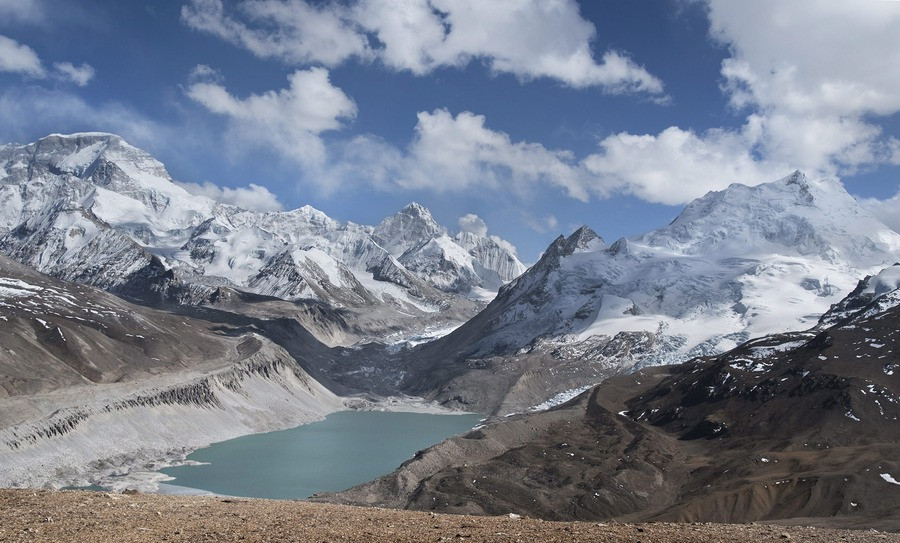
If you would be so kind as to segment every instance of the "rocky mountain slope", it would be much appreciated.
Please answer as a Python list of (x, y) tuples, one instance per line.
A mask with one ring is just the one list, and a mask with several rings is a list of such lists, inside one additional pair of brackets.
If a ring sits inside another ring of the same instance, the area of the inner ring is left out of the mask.
[(49, 136), (29, 145), (7, 145), (0, 149), (0, 251), (27, 265), (56, 277), (92, 285), (147, 303), (176, 302), (195, 305), (210, 303), (222, 287), (293, 301), (318, 301), (353, 314), (379, 312), (384, 325), (365, 330), (364, 322), (356, 326), (372, 336), (433, 321), (462, 322), (480, 307), (474, 300), (486, 289), (496, 289), (525, 270), (508, 246), (483, 237), (452, 239), (423, 206), (411, 204), (376, 227), (337, 222), (309, 206), (286, 212), (253, 212), (192, 195), (174, 182), (160, 162), (114, 135), (98, 133)]
[[(179, 455), (199, 446), (248, 433), (293, 426), (346, 407), (343, 401), (311, 377), (289, 353), (257, 330), (233, 324), (211, 322), (134, 305), (101, 290), (54, 279), (0, 256), (0, 486), (31, 486), (77, 484)], [(306, 352), (315, 353), (317, 341), (308, 333), (293, 340), (307, 343)]]
[[(668, 226), (609, 244), (587, 227), (556, 240), (533, 267), (506, 286), (487, 308), (451, 334), (421, 349), (420, 360), (439, 361), (435, 364), (412, 364), (407, 382), (413, 393), (430, 395), (439, 401), (492, 412), (497, 409), (520, 410), (544, 400), (530, 393), (538, 389), (551, 394), (599, 382), (607, 376), (659, 364), (668, 364), (728, 350), (749, 339), (777, 331), (809, 329), (828, 308), (851, 292), (859, 278), (900, 261), (900, 236), (869, 214), (835, 180), (811, 180), (798, 172), (782, 180), (753, 187), (734, 185), (694, 201)], [(487, 389), (509, 396), (484, 403)]]
[(491, 514), (513, 512), (551, 519), (731, 522), (774, 520), (842, 526), (862, 525), (900, 531), (900, 387), (900, 265), (866, 280), (810, 330), (763, 336), (717, 356), (699, 358), (680, 365), (657, 367), (609, 380), (555, 410), (512, 416), (423, 451), (390, 476), (325, 499), (445, 512)]

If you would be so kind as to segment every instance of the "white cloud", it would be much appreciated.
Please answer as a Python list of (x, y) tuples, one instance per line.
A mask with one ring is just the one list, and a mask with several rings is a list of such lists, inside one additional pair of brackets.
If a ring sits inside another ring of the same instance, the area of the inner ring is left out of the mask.
[(265, 187), (251, 183), (246, 187), (231, 188), (219, 186), (207, 181), (201, 184), (184, 182), (175, 182), (180, 186), (192, 194), (204, 196), (220, 202), (237, 206), (252, 211), (280, 211), (284, 209), (284, 205)]
[(483, 219), (481, 219), (477, 214), (469, 213), (458, 218), (458, 224), (461, 231), (471, 233), (481, 237), (487, 237), (487, 226)]
[(385, 190), (429, 190), (437, 193), (471, 191), (497, 191), (508, 197), (530, 195), (536, 187), (543, 185), (555, 186), (569, 196), (584, 201), (588, 200), (592, 189), (591, 175), (569, 150), (550, 150), (540, 144), (526, 141), (513, 142), (508, 134), (487, 128), (485, 117), (464, 111), (455, 116), (443, 108), (430, 112), (419, 112), (412, 139), (404, 149), (373, 136), (359, 136), (334, 146), (328, 163), (308, 177), (319, 184), (320, 189), (327, 193), (361, 184)]
[[(339, 129), (342, 125), (342, 120), (354, 118), (357, 110), (353, 101), (338, 88), (330, 84), (328, 71), (322, 67), (296, 71), (288, 77), (289, 88), (252, 95), (243, 99), (233, 96), (218, 82), (196, 82), (189, 85), (187, 95), (213, 113), (225, 116), (229, 122), (228, 137), (236, 150), (246, 151), (248, 147), (271, 147), (282, 155), (308, 167), (322, 166), (326, 157), (325, 147), (319, 136), (322, 132)], [(198, 71), (196, 67), (192, 75), (196, 76)]]
[(796, 112), (829, 113), (840, 115), (868, 112), (880, 115), (889, 114), (900, 109), (900, 72), (890, 68), (900, 64), (900, 35), (896, 31), (900, 18), (896, 3), (874, 1), (849, 3), (842, 0), (820, 0), (810, 3), (783, 2), (779, 0), (761, 0), (750, 4), (723, 0), (708, 0), (711, 31), (716, 38), (731, 47), (733, 57), (724, 62), (723, 71), (729, 87), (744, 90), (734, 95), (735, 104), (742, 105), (749, 101), (764, 107), (771, 106)]
[(724, 89), (735, 108), (750, 108), (759, 119), (761, 152), (774, 160), (787, 161), (800, 168), (852, 172), (857, 167), (890, 161), (891, 149), (877, 118), (900, 112), (900, 70), (895, 69), (900, 63), (900, 10), (894, 2), (846, 2), (842, 0), (818, 0), (814, 2), (785, 2), (778, 0), (763, 0), (754, 3), (707, 0), (712, 35), (731, 49), (732, 56), (723, 63)]
[(699, 133), (672, 126), (656, 135), (615, 134), (601, 140), (599, 152), (584, 159), (586, 168), (598, 177), (594, 191), (602, 196), (623, 190), (651, 202), (679, 204), (733, 182), (754, 184), (779, 178), (795, 168), (820, 176), (848, 174), (880, 164), (900, 162), (900, 143), (880, 126), (879, 118), (900, 112), (900, 70), (894, 69), (900, 62), (900, 9), (892, 2), (845, 2), (841, 0), (819, 0), (811, 2), (699, 0), (708, 6), (713, 38), (728, 46), (732, 55), (722, 63), (723, 90), (735, 110), (747, 112), (744, 125), (736, 129), (716, 128)]
[(519, 254), (516, 246), (509, 242), (495, 235), (492, 235), (488, 237), (500, 247), (504, 249), (508, 252), (515, 256)]
[(189, 74), (188, 79), (189, 83), (208, 83), (212, 82), (219, 83), (224, 79), (220, 72), (205, 64), (198, 64), (193, 68)]
[(0, 72), (7, 72), (18, 73), (34, 79), (44, 79), (51, 75), (58, 79), (70, 82), (83, 87), (93, 78), (95, 72), (93, 67), (85, 63), (77, 67), (69, 62), (59, 62), (54, 64), (54, 70), (51, 74), (44, 66), (38, 54), (30, 47), (0, 34)]
[(614, 93), (643, 92), (658, 95), (664, 90), (661, 81), (619, 51), (606, 51), (598, 62), (592, 55), (591, 44), (597, 36), (594, 25), (580, 16), (578, 4), (573, 0), (413, 0), (357, 0), (348, 5), (334, 0), (313, 6), (305, 0), (259, 0), (238, 2), (236, 10), (227, 11), (221, 0), (194, 0), (182, 9), (182, 20), (195, 29), (207, 32), (245, 48), (261, 58), (277, 58), (292, 64), (319, 63), (332, 66), (351, 58), (366, 60), (377, 58), (393, 69), (423, 75), (441, 67), (463, 67), (474, 61), (483, 61), (494, 73), (510, 73), (524, 80), (545, 77), (555, 79), (575, 88), (597, 86)]
[[(207, 32), (227, 41), (245, 48), (261, 58), (277, 58), (293, 64), (319, 63), (329, 66), (338, 64), (351, 57), (370, 58), (370, 53), (365, 35), (358, 32), (353, 23), (346, 18), (345, 10), (339, 5), (312, 6), (303, 0), (257, 0), (240, 2), (237, 14), (228, 14), (221, 0), (192, 0), (191, 4), (183, 6), (181, 15), (184, 22), (195, 29)], [(238, 19), (235, 15), (243, 17), (250, 25)]]
[(19, 73), (28, 76), (38, 78), (42, 78), (46, 76), (46, 72), (37, 53), (29, 47), (0, 34), (0, 72), (8, 72)]
[(753, 156), (752, 149), (755, 144), (752, 127), (745, 127), (742, 131), (710, 130), (700, 135), (675, 127), (670, 127), (657, 135), (637, 135), (622, 133), (610, 136), (600, 142), (600, 152), (589, 156), (584, 161), (586, 169), (597, 177), (595, 192), (603, 196), (619, 192), (627, 192), (647, 201), (672, 205), (687, 203), (711, 190), (718, 190), (734, 182), (753, 185), (774, 180), (790, 172), (790, 166), (759, 160)]
[(469, 213), (458, 218), (458, 224), (462, 232), (468, 232), (480, 237), (489, 239), (508, 252), (517, 256), (517, 248), (511, 243), (495, 235), (487, 236), (488, 229), (484, 220), (474, 213)]
[(582, 200), (588, 199), (583, 169), (575, 162), (572, 152), (549, 150), (537, 143), (512, 141), (506, 133), (491, 130), (485, 126), (485, 117), (465, 111), (455, 117), (446, 110), (439, 109), (429, 113), (420, 111), (414, 137), (408, 149), (408, 166), (398, 173), (397, 183), (406, 188), (428, 188), (439, 191), (478, 188), (506, 189), (519, 192), (527, 191), (532, 185), (543, 182), (562, 188), (569, 196)]
[(900, 190), (894, 196), (883, 200), (875, 198), (868, 198), (860, 199), (860, 203), (881, 221), (895, 231), (900, 233)]
[(54, 67), (60, 77), (73, 83), (83, 88), (95, 76), (95, 71), (93, 67), (85, 63), (80, 66), (75, 66), (69, 62), (54, 63)]

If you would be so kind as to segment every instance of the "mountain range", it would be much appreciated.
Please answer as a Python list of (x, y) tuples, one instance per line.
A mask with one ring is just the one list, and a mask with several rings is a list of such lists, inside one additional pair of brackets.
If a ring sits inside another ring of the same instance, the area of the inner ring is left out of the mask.
[[(682, 362), (692, 358), (726, 351), (754, 337), (770, 333), (805, 329), (816, 324), (820, 316), (854, 290), (859, 279), (900, 261), (900, 235), (878, 221), (834, 180), (811, 180), (797, 172), (783, 179), (754, 187), (735, 185), (695, 200), (669, 225), (651, 232), (608, 243), (586, 226), (567, 237), (560, 236), (530, 269), (503, 288), (489, 306), (451, 334), (423, 347), (421, 357), (439, 362), (409, 376), (410, 390), (446, 402), (487, 410), (518, 411), (543, 401), (532, 393), (537, 390), (554, 393), (648, 366)], [(485, 390), (511, 391), (505, 398), (494, 395), (485, 403)]]
[[(900, 236), (864, 210), (836, 179), (810, 179), (800, 173), (753, 187), (735, 184), (697, 199), (667, 226), (609, 243), (587, 226), (555, 240), (528, 270), (507, 241), (465, 231), (454, 233), (437, 223), (427, 209), (414, 202), (374, 226), (338, 222), (310, 206), (283, 212), (256, 212), (191, 194), (173, 180), (159, 161), (112, 134), (51, 135), (34, 143), (0, 147), (0, 485), (38, 486), (92, 483), (180, 458), (194, 448), (230, 437), (309, 422), (335, 410), (418, 402), (493, 416), (491, 426), (438, 447), (394, 476), (339, 498), (425, 508), (427, 499), (446, 511), (495, 512), (508, 508), (552, 518), (564, 499), (576, 504), (558, 518), (650, 516), (647, 496), (665, 495), (654, 519), (706, 518), (723, 504), (688, 483), (699, 472), (733, 504), (753, 503), (755, 513), (735, 513), (727, 519), (773, 518), (778, 514), (746, 496), (763, 490), (705, 467), (720, 460), (800, 450), (799, 441), (853, 446), (849, 422), (867, 421), (859, 435), (891, 452), (892, 437), (874, 437), (885, 424), (852, 388), (886, 390), (878, 405), (888, 414), (894, 372), (880, 356), (893, 356), (885, 343), (895, 322)], [(820, 438), (806, 432), (815, 417), (793, 420), (782, 435), (757, 422), (783, 411), (823, 413), (830, 410)], [(511, 479), (484, 495), (465, 481), (490, 476), (482, 467)], [(808, 510), (818, 515), (837, 504), (833, 486), (802, 488), (830, 499)], [(586, 489), (615, 473), (620, 489), (591, 498)], [(633, 441), (642, 460), (613, 465), (628, 449)], [(866, 362), (843, 367), (828, 356), (847, 360), (856, 349)], [(553, 447), (553, 466), (538, 458)], [(575, 462), (573, 442), (588, 461)], [(695, 454), (697, 473), (684, 472)], [(859, 464), (845, 464), (861, 478)]]
[[(289, 212), (255, 212), (192, 195), (172, 180), (162, 163), (113, 134), (88, 133), (50, 136), (28, 145), (7, 145), (0, 149), (0, 251), (35, 269), (63, 279), (96, 286), (144, 303), (209, 304), (229, 289), (287, 300), (317, 301), (348, 312), (383, 313), (378, 321), (400, 321), (400, 327), (414, 328), (417, 323), (450, 323), (470, 317), (480, 306), (476, 300), (522, 273), (525, 268), (506, 242), (463, 232), (451, 238), (426, 209), (414, 202), (376, 226), (340, 223), (308, 205)], [(360, 325), (362, 334), (381, 335), (387, 327)]]

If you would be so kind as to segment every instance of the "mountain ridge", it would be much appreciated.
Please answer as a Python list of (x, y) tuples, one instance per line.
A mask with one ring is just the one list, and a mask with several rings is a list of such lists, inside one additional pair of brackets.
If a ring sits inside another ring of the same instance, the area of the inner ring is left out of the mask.
[[(900, 236), (865, 211), (835, 180), (813, 181), (798, 172), (777, 181), (752, 187), (737, 184), (693, 201), (670, 225), (608, 244), (587, 226), (554, 241), (535, 265), (503, 288), (487, 308), (451, 334), (421, 348), (420, 358), (439, 360), (436, 371), (431, 367), (409, 373), (410, 390), (452, 404), (463, 384), (478, 387), (478, 379), (508, 381), (515, 372), (549, 371), (582, 372), (582, 381), (564, 379), (571, 388), (591, 384), (589, 380), (659, 364), (668, 364), (727, 350), (753, 337), (784, 330), (801, 330), (815, 325), (821, 315), (855, 288), (859, 278), (900, 260)], [(495, 401), (481, 407), (490, 412), (506, 401)], [(528, 406), (514, 403), (506, 408), (519, 409)]]
[[(428, 210), (414, 201), (375, 227), (338, 222), (308, 205), (291, 211), (253, 212), (190, 194), (173, 181), (162, 163), (112, 133), (82, 133), (69, 135), (52, 135), (31, 144), (3, 146), (0, 162), (0, 250), (47, 273), (110, 289), (148, 303), (205, 303), (223, 286), (265, 295), (319, 301), (360, 311), (378, 307), (386, 321), (395, 320), (416, 327), (404, 314), (458, 322), (477, 311), (485, 289), (496, 289), (525, 268), (505, 246), (485, 238), (467, 250), (448, 237), (441, 250), (417, 253), (412, 271), (403, 260), (404, 253), (447, 235), (447, 229), (437, 224)], [(139, 292), (127, 284), (121, 269), (163, 269), (167, 285), (154, 284), (147, 292)], [(62, 201), (85, 221), (63, 220), (53, 210)], [(92, 271), (87, 275), (70, 270), (75, 259)], [(430, 271), (441, 268), (443, 277), (438, 281)], [(53, 247), (37, 248), (36, 238)], [(120, 258), (127, 246), (127, 263)], [(27, 232), (19, 227), (30, 224)]]

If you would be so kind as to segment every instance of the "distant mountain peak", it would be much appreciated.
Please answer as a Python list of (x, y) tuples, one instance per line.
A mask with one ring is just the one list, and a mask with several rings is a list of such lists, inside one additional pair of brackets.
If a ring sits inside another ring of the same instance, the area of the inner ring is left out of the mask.
[(373, 236), (376, 241), (389, 252), (396, 257), (400, 257), (403, 253), (417, 246), (423, 241), (446, 234), (447, 230), (436, 222), (428, 209), (415, 202), (411, 202), (397, 213), (385, 219), (374, 229)]
[(566, 242), (573, 250), (584, 249), (594, 240), (599, 240), (603, 244), (603, 239), (592, 229), (585, 225), (580, 227), (567, 238)]
[(585, 225), (580, 227), (567, 237), (561, 235), (553, 242), (545, 253), (546, 256), (551, 257), (568, 256), (577, 251), (587, 249), (593, 240), (599, 240), (599, 244), (605, 241), (592, 229)]
[[(647, 233), (636, 242), (685, 254), (726, 254), (746, 256), (751, 253), (768, 254), (774, 253), (807, 255), (816, 254), (823, 258), (851, 260), (869, 265), (881, 263), (881, 250), (900, 248), (900, 238), (867, 211), (834, 179), (811, 180), (798, 171), (778, 181), (751, 186), (733, 184), (721, 191), (711, 192), (691, 202), (669, 226)], [(878, 260), (870, 262), (869, 255)]]
[(416, 202), (411, 202), (401, 209), (399, 213), (427, 218), (431, 219), (432, 217), (430, 210), (420, 204)]
[[(462, 244), (447, 237), (448, 230), (437, 223), (428, 209), (413, 201), (375, 227), (337, 222), (309, 204), (290, 211), (258, 212), (218, 203), (208, 197), (192, 195), (172, 179), (160, 161), (116, 135), (99, 132), (53, 134), (27, 145), (5, 145), (0, 160), (0, 245), (32, 255), (22, 245), (40, 245), (41, 255), (54, 255), (39, 262), (44, 270), (62, 274), (68, 271), (57, 265), (57, 257), (83, 239), (78, 255), (106, 266), (112, 261), (102, 252), (126, 245), (139, 265), (151, 253), (191, 284), (247, 288), (256, 293), (291, 298), (310, 297), (339, 304), (396, 303), (427, 312), (449, 300), (461, 307), (470, 307), (470, 300), (454, 301), (478, 288), (474, 295), (484, 297), (525, 270), (504, 241), (485, 238)], [(66, 221), (82, 221), (78, 229), (54, 220), (41, 225), (41, 234), (28, 239), (5, 235), (34, 217), (44, 217), (57, 202), (74, 203), (104, 222), (104, 227), (91, 227), (89, 219), (65, 216)], [(104, 236), (94, 252), (89, 245), (92, 230), (102, 230)], [(390, 254), (389, 266), (381, 266), (378, 273), (394, 286), (382, 285), (372, 273)], [(419, 249), (406, 261), (415, 261), (418, 267), (407, 270), (402, 255)], [(283, 256), (296, 250), (304, 251), (304, 257), (296, 262)], [(48, 239), (55, 245), (51, 250), (43, 251)], [(440, 279), (431, 270), (442, 270)]]
[(794, 172), (779, 181), (780, 182), (789, 185), (793, 184), (801, 186), (809, 186), (809, 179), (804, 173), (799, 170), (795, 170)]

